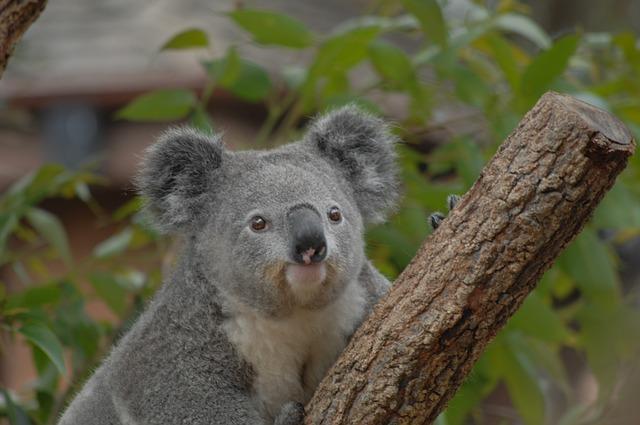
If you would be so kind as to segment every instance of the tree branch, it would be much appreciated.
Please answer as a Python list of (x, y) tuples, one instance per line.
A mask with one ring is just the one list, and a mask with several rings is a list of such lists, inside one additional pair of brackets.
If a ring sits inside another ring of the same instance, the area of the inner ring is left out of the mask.
[(46, 5), (46, 0), (0, 0), (0, 78), (1, 78), (15, 45), (33, 22), (36, 20)]
[(391, 290), (356, 333), (307, 406), (306, 424), (413, 424), (433, 422), (459, 387), (488, 343), (518, 308), (563, 248), (577, 235), (617, 176), (624, 168), (635, 147), (631, 134), (620, 121), (606, 112), (565, 95), (547, 92), (523, 119), (482, 172), (478, 180), (434, 234), (427, 239), (413, 260), (396, 281)]

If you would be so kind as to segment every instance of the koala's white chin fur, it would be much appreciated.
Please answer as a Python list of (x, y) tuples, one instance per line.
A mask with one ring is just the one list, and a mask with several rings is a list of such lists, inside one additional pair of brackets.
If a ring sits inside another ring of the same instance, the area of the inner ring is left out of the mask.
[(319, 309), (296, 309), (292, 315), (282, 318), (272, 318), (261, 316), (253, 310), (241, 305), (236, 305), (237, 312), (225, 322), (224, 328), (229, 339), (243, 356), (251, 365), (255, 374), (253, 385), (254, 396), (267, 422), (271, 423), (282, 405), (289, 401), (297, 401), (304, 404), (309, 400), (323, 376), (345, 346), (348, 338), (361, 318), (366, 304), (364, 289), (358, 282), (350, 282), (340, 296), (331, 303)]
[(285, 275), (287, 282), (290, 286), (292, 292), (297, 300), (304, 304), (310, 300), (314, 299), (315, 295), (325, 281), (327, 274), (325, 263), (316, 263), (307, 265), (289, 264), (286, 266)]

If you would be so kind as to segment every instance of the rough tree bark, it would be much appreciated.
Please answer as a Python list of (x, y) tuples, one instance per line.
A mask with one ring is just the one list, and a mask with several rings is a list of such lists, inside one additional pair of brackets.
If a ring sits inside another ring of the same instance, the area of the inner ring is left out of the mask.
[(424, 244), (388, 294), (356, 333), (348, 346), (321, 384), (307, 407), (306, 424), (420, 424), (433, 422), (460, 385), (487, 344), (517, 309), (560, 252), (579, 232), (634, 151), (635, 143), (624, 125), (608, 113), (565, 95), (547, 92), (524, 118), (482, 172), (478, 180), (450, 215)]
[(46, 0), (0, 0), (0, 78), (1, 78), (14, 47), (23, 34), (38, 17), (46, 5)]

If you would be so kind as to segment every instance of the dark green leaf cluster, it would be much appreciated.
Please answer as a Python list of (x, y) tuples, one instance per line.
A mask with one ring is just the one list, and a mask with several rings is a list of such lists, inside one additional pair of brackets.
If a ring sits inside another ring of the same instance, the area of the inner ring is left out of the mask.
[[(10, 291), (5, 290), (6, 282), (0, 282), (0, 327), (5, 337), (2, 343), (15, 339), (31, 346), (32, 362), (38, 377), (26, 390), (16, 394), (3, 389), (0, 417), (6, 416), (11, 424), (45, 424), (54, 423), (69, 396), (75, 392), (82, 381), (96, 366), (99, 360), (143, 304), (143, 300), (151, 294), (159, 284), (160, 274), (157, 268), (166, 244), (137, 217), (141, 201), (136, 198), (124, 205), (110, 217), (92, 196), (88, 186), (104, 184), (103, 180), (90, 171), (69, 172), (56, 165), (47, 165), (12, 185), (0, 198), (0, 263), (13, 283)], [(49, 198), (77, 198), (96, 214), (96, 226), (114, 225), (121, 230), (99, 244), (89, 257), (71, 250), (65, 225), (59, 217), (37, 205)], [(109, 310), (100, 316), (95, 316), (95, 304), (105, 304)], [(129, 260), (132, 253), (136, 254), (136, 264)]]

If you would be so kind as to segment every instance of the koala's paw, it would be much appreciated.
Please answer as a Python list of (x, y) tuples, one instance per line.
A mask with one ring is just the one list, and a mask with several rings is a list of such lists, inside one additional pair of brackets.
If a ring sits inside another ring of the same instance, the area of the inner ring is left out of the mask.
[(274, 421), (274, 425), (302, 425), (304, 421), (304, 406), (298, 402), (291, 401), (284, 404), (281, 408), (279, 413)]
[[(439, 227), (442, 222), (446, 217), (445, 215), (439, 212), (434, 212), (436, 213), (431, 214), (429, 219), (432, 229), (435, 230)], [(450, 213), (460, 201), (461, 197), (457, 195), (452, 194), (447, 196), (447, 208)]]

